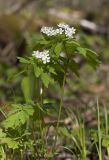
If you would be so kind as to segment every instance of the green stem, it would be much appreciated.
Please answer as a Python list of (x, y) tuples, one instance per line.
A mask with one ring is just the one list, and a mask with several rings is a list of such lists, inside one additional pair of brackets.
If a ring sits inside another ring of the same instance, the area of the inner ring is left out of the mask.
[[(59, 111), (57, 123), (56, 128), (56, 132), (55, 141), (53, 147), (53, 154), (55, 149), (56, 151), (56, 146), (58, 134), (59, 125), (61, 116), (61, 113), (63, 105), (63, 99), (64, 93), (64, 89), (66, 78), (67, 68), (69, 61), (69, 57), (67, 57), (68, 59), (67, 58), (67, 63), (65, 65), (65, 69), (64, 67), (65, 71), (63, 81), (63, 83), (61, 89), (61, 93), (60, 102)], [(64, 45), (64, 46), (66, 54), (67, 54), (67, 52), (65, 44)]]
[(107, 152), (109, 158), (109, 147), (107, 147)]
[(64, 90), (65, 80), (65, 75), (64, 77), (63, 84), (61, 90), (60, 104), (59, 110), (58, 121), (57, 120), (56, 130), (58, 131), (60, 120), (61, 114), (63, 103)]
[(64, 74), (63, 84), (61, 88), (61, 93), (60, 102), (59, 111), (57, 123), (56, 128), (56, 132), (55, 141), (53, 147), (53, 153), (56, 148), (57, 139), (58, 135), (59, 123), (60, 123), (61, 113), (63, 105), (63, 101), (64, 91), (65, 82), (66, 78), (66, 74)]
[(98, 152), (99, 158), (99, 160), (102, 160), (102, 153), (101, 146), (102, 148), (101, 141), (101, 137), (102, 139), (101, 134), (100, 121), (100, 113), (99, 109), (98, 100), (97, 101), (97, 111), (98, 125), (98, 143), (99, 147), (98, 145), (99, 154)]
[(83, 124), (82, 133), (82, 137), (83, 149), (83, 160), (86, 160), (86, 156), (87, 154), (86, 150), (85, 137), (85, 128)]
[(107, 109), (104, 105), (104, 109), (105, 121), (105, 133), (107, 137), (108, 134), (108, 118)]
[[(107, 109), (104, 105), (104, 110), (105, 122), (105, 135), (108, 136), (108, 116)], [(107, 152), (109, 158), (109, 147), (107, 147)]]
[(24, 157), (23, 154), (23, 150), (21, 149), (20, 151), (21, 155), (21, 159), (25, 158)]
[[(40, 159), (39, 152), (37, 148), (36, 147), (35, 145), (34, 147), (34, 157)], [(35, 144), (36, 144), (36, 139), (35, 130), (34, 121), (33, 123), (33, 127), (32, 132), (34, 143)]]
[[(42, 141), (42, 145), (41, 149), (44, 150), (45, 142), (43, 133), (44, 123), (43, 114), (41, 110), (39, 111), (40, 117), (40, 132)], [(42, 82), (41, 81), (40, 92), (40, 103), (43, 110), (43, 105), (44, 91), (44, 87)], [(44, 155), (43, 156), (44, 158)]]

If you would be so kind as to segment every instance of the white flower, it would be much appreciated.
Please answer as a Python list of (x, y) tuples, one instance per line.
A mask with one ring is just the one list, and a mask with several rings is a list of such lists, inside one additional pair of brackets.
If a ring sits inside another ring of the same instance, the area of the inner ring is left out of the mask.
[(71, 38), (73, 38), (73, 36), (75, 33), (76, 29), (73, 27), (71, 27), (67, 24), (63, 23), (59, 23), (57, 26), (63, 29), (64, 29), (66, 37)]
[(42, 27), (41, 30), (41, 32), (49, 36), (53, 31), (53, 27)]
[(47, 35), (47, 36), (51, 36), (56, 35), (56, 33), (54, 29), (52, 28), (54, 27), (42, 27), (41, 30), (41, 32)]
[(65, 31), (61, 28), (57, 29), (56, 30), (57, 34), (61, 34)]
[(49, 51), (47, 50), (45, 50), (40, 52), (38, 49), (37, 51), (33, 51), (33, 52), (32, 56), (37, 57), (35, 58), (41, 59), (44, 64), (51, 62), (50, 61)]
[(69, 28), (65, 29), (65, 33), (66, 37), (71, 38), (73, 38), (73, 36), (75, 33), (76, 29), (73, 27), (71, 28)]
[(69, 28), (69, 25), (64, 23), (59, 23), (57, 26), (61, 28), (65, 29)]
[(63, 23), (59, 23), (57, 26), (59, 27), (55, 29), (52, 27), (43, 27), (41, 28), (41, 32), (47, 35), (48, 36), (53, 36), (65, 34), (65, 35), (67, 38), (71, 38), (75, 37), (73, 36), (75, 33), (76, 29), (73, 27), (71, 27), (67, 24)]
[(48, 36), (55, 36), (59, 34), (61, 34), (65, 31), (61, 28), (53, 29), (53, 27), (42, 27), (41, 29), (42, 30), (40, 31)]

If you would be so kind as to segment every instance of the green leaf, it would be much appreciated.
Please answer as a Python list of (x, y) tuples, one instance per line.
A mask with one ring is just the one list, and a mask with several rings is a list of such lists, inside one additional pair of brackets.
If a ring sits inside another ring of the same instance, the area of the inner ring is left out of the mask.
[(76, 50), (76, 48), (80, 46), (80, 44), (75, 41), (67, 41), (65, 45), (65, 52), (69, 53), (67, 54), (72, 54), (73, 53), (74, 54)]
[(107, 147), (109, 147), (109, 135), (108, 135), (104, 137), (103, 136), (102, 145), (102, 146)]
[(34, 72), (37, 79), (43, 72), (43, 69), (39, 67), (36, 65), (34, 65)]
[(52, 83), (53, 81), (50, 76), (46, 73), (42, 73), (41, 76), (41, 78), (45, 87), (49, 87), (48, 86), (51, 81)]
[(98, 57), (96, 53), (97, 52), (95, 52), (91, 50), (86, 48), (87, 53), (86, 54), (86, 58), (90, 66), (92, 66), (95, 70), (100, 64), (100, 60), (99, 62)]
[(30, 84), (29, 77), (24, 77), (21, 82), (21, 86), (24, 96), (26, 102), (32, 101), (31, 100), (32, 96), (31, 98), (30, 86), (31, 88)]
[(58, 43), (55, 48), (55, 50), (54, 50), (57, 56), (58, 57), (59, 57), (61, 52), (62, 52), (63, 44), (62, 43)]
[(77, 49), (81, 55), (85, 58), (90, 66), (95, 69), (99, 66), (100, 62), (98, 59), (96, 52), (93, 51), (87, 48), (78, 47)]
[(0, 130), (0, 143), (5, 144), (7, 144), (9, 148), (14, 149), (18, 148), (19, 143), (13, 139), (9, 137), (7, 137), (6, 133), (3, 132), (1, 128)]
[(23, 92), (26, 103), (31, 102), (33, 97), (35, 96), (36, 81), (36, 78), (33, 71), (32, 72), (33, 67), (32, 66), (28, 72), (28, 76), (26, 76), (22, 79), (21, 83), (21, 87)]
[[(63, 85), (64, 73), (65, 75), (64, 67), (57, 63), (53, 65), (53, 66), (55, 70), (56, 74), (53, 75), (54, 80), (58, 82), (61, 86)], [(62, 58), (62, 57), (61, 56), (61, 58)]]
[(21, 63), (30, 64), (30, 61), (25, 58), (21, 57), (17, 57), (20, 61)]
[(73, 40), (69, 42), (71, 44), (76, 47), (79, 47), (81, 45), (79, 43)]
[(12, 111), (9, 113), (7, 118), (3, 123), (4, 127), (7, 128), (11, 128), (15, 129), (14, 128), (23, 124), (27, 122), (27, 121), (30, 117), (31, 116), (33, 115), (34, 111), (33, 107), (29, 105), (14, 104), (13, 107)]
[(50, 42), (44, 39), (42, 39), (39, 43), (43, 45), (46, 45)]
[(59, 131), (62, 136), (63, 134), (63, 136), (71, 139), (72, 137), (73, 136), (69, 133), (67, 128), (63, 127), (59, 127)]
[(48, 65), (48, 69), (50, 73), (55, 74), (56, 74), (55, 69), (53, 67), (49, 66)]
[(97, 53), (94, 51), (90, 49), (86, 48), (85, 48), (87, 52), (93, 53), (92, 54), (97, 56)]
[(0, 158), (1, 160), (5, 160), (6, 158), (6, 154), (3, 147), (1, 145), (0, 147)]
[(79, 71), (78, 63), (76, 63), (73, 59), (69, 61), (68, 66), (70, 70), (78, 76), (79, 76), (78, 69)]
[(8, 137), (4, 138), (3, 138), (1, 142), (4, 143), (6, 143), (10, 149), (15, 149), (19, 148), (19, 143), (13, 139)]
[(0, 129), (0, 139), (4, 138), (5, 136), (6, 138), (6, 132), (5, 134), (1, 128)]
[(55, 82), (56, 80), (60, 85), (61, 87), (63, 84), (64, 76), (64, 72), (60, 71), (58, 71), (56, 76), (54, 75)]
[(36, 90), (37, 85), (37, 81), (33, 71), (31, 70), (30, 70), (29, 74), (29, 78), (30, 86), (29, 84), (30, 89), (30, 93), (31, 99), (31, 101), (34, 96), (36, 97), (37, 93), (35, 92)]
[(86, 49), (81, 47), (77, 47), (77, 51), (79, 51), (79, 53), (85, 57), (86, 57)]

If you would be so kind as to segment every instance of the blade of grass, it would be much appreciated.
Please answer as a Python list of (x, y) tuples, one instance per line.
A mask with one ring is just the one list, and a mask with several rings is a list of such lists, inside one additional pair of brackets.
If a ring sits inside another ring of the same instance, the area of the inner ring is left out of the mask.
[(98, 151), (99, 160), (102, 160), (102, 145), (101, 141), (102, 139), (101, 130), (100, 123), (101, 125), (100, 118), (100, 113), (99, 106), (98, 97), (97, 99), (97, 123), (98, 131), (97, 129), (98, 133), (98, 147), (97, 151)]

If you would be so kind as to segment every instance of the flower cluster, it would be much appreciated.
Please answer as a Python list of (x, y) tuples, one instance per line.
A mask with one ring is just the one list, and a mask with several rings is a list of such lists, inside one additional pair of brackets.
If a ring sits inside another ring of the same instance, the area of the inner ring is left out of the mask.
[(53, 27), (42, 27), (41, 30), (41, 32), (47, 35), (48, 36), (56, 36), (58, 34), (62, 34), (64, 32), (62, 28), (57, 29), (53, 29)]
[(38, 49), (37, 51), (33, 51), (33, 52), (32, 56), (37, 57), (35, 58), (41, 59), (44, 64), (51, 62), (50, 61), (49, 51), (47, 50), (45, 50), (40, 52)]
[(52, 27), (43, 27), (41, 28), (41, 32), (47, 35), (48, 36), (55, 36), (60, 34), (61, 35), (64, 33), (67, 38), (73, 38), (73, 36), (75, 33), (76, 29), (73, 27), (71, 27), (67, 24), (63, 23), (59, 23), (57, 26), (59, 27), (55, 29)]

